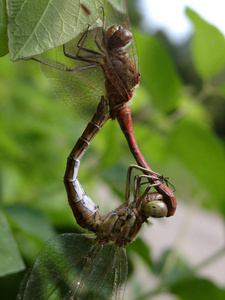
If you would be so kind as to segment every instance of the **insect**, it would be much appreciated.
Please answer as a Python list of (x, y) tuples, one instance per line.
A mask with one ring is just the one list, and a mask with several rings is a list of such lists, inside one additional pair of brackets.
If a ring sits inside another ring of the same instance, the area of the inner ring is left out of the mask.
[[(82, 227), (96, 233), (93, 235), (71, 234), (65, 234), (59, 235), (53, 238), (44, 246), (39, 255), (32, 270), (25, 278), (23, 282), (17, 299), (29, 300), (74, 299), (123, 299), (125, 291), (125, 285), (127, 277), (127, 267), (126, 246), (134, 240), (138, 233), (143, 223), (145, 223), (149, 217), (154, 217), (158, 218), (167, 216), (168, 212), (167, 206), (163, 200), (163, 196), (157, 192), (149, 192), (153, 188), (162, 183), (152, 184), (142, 180), (149, 179), (154, 180), (152, 175), (141, 174), (134, 176), (134, 182), (133, 201), (130, 201), (132, 171), (136, 169), (142, 172), (144, 171), (141, 166), (132, 165), (128, 168), (126, 189), (125, 196), (125, 202), (117, 208), (102, 217), (98, 207), (86, 193), (78, 180), (78, 173), (81, 159), (93, 138), (107, 120), (106, 107), (104, 98), (102, 98), (96, 113), (80, 138), (75, 145), (68, 158), (67, 168), (65, 173), (64, 180), (67, 191), (69, 203), (71, 207), (78, 224)], [(157, 178), (163, 179), (162, 175), (156, 174)], [(141, 193), (141, 187), (146, 186), (143, 193)], [(83, 146), (85, 141), (86, 147)]]
[[(101, 25), (97, 22), (88, 27), (81, 35), (61, 47), (48, 51), (39, 58), (29, 58), (39, 62), (44, 73), (58, 98), (77, 116), (82, 119), (86, 119), (93, 115), (99, 102), (103, 98), (107, 101), (108, 115), (112, 120), (117, 119), (126, 138), (130, 149), (138, 165), (143, 167), (143, 172), (147, 175), (151, 175), (148, 180), (153, 184), (157, 184), (156, 188), (159, 193), (163, 195), (168, 208), (168, 212), (167, 217), (172, 216), (175, 212), (177, 204), (174, 194), (174, 189), (172, 189), (158, 178), (148, 165), (141, 152), (137, 144), (132, 125), (131, 111), (127, 104), (132, 97), (135, 89), (139, 82), (140, 76), (138, 68), (138, 62), (137, 53), (131, 30), (126, 1), (124, 1), (124, 8), (123, 13), (115, 12), (107, 16), (107, 11), (113, 11), (108, 9), (110, 2), (107, 2), (105, 9), (100, 8), (99, 18)], [(88, 16), (90, 12), (86, 6), (82, 5), (82, 9)], [(52, 60), (54, 54), (56, 59)]]

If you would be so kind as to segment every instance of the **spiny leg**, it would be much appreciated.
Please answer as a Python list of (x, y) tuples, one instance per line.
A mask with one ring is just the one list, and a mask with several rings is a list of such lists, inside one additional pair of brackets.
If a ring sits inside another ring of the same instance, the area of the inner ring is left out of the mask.
[[(161, 181), (156, 183), (150, 184), (149, 183), (149, 181), (142, 183), (143, 178), (155, 180), (155, 176), (151, 175), (141, 174), (139, 175), (135, 175), (134, 178), (134, 200), (136, 203), (136, 208), (140, 207), (145, 203), (146, 203), (143, 208), (144, 212), (147, 217), (161, 218), (167, 216), (168, 212), (167, 206), (165, 202), (164, 204), (163, 197), (163, 195), (157, 192), (149, 193), (149, 192), (152, 187), (156, 187), (163, 183)], [(131, 174), (134, 168), (135, 169), (139, 170), (144, 172), (145, 168), (135, 165), (130, 165), (128, 169), (127, 176), (127, 180), (125, 198), (125, 204), (129, 204), (130, 197), (131, 181)], [(140, 189), (140, 187), (145, 184), (148, 184), (148, 185), (144, 192), (141, 196), (139, 195)], [(161, 178), (165, 178), (163, 176), (159, 174), (154, 172), (155, 175), (156, 173), (157, 179)], [(146, 202), (147, 199), (147, 204)]]
[[(66, 52), (66, 44), (63, 45), (63, 52), (65, 56), (69, 58), (74, 60), (83, 61), (89, 63), (89, 65), (82, 66), (71, 68), (63, 68), (58, 66), (41, 60), (33, 57), (29, 58), (21, 58), (24, 60), (33, 60), (45, 65), (49, 66), (62, 71), (71, 72), (84, 70), (102, 66), (102, 63), (93, 59), (102, 58), (103, 60), (104, 56), (102, 54), (96, 51), (83, 47), (83, 45), (87, 37), (88, 33), (88, 28), (84, 33), (79, 40), (77, 45), (78, 49), (77, 54), (75, 55), (70, 54)], [(82, 55), (79, 55), (80, 50), (88, 52), (93, 54), (92, 55), (80, 56)]]
[[(144, 171), (148, 171), (148, 169), (142, 167), (137, 165), (133, 165), (133, 164), (129, 166), (127, 173), (126, 189), (125, 196), (125, 203), (128, 204), (129, 204), (130, 197), (131, 181), (131, 176), (133, 169), (135, 169), (139, 170), (143, 172)], [(150, 175), (146, 175), (147, 177), (155, 180), (160, 179), (157, 176), (158, 175), (160, 174), (155, 173), (153, 173), (157, 175), (156, 176), (152, 176)]]
[[(87, 38), (89, 31), (90, 24), (79, 40), (77, 44), (78, 51), (77, 51), (76, 55), (69, 54), (66, 50), (66, 48), (65, 50), (66, 44), (63, 45), (63, 51), (65, 56), (72, 59), (84, 61), (92, 63), (92, 62), (96, 63), (100, 63), (97, 61), (92, 60), (89, 58), (104, 58), (104, 55), (94, 50), (93, 50), (83, 46)], [(91, 53), (91, 55), (80, 55), (80, 51)], [(94, 40), (96, 40), (96, 35), (95, 38)], [(97, 33), (97, 28), (96, 31)]]
[(158, 186), (163, 182), (159, 182), (150, 184), (149, 181), (144, 182), (140, 182), (144, 179), (142, 178), (150, 179), (154, 179), (154, 176), (142, 174), (140, 175), (135, 175), (134, 178), (134, 198), (137, 203), (138, 207), (141, 203), (141, 198), (139, 197), (140, 189), (142, 185), (148, 184), (148, 186), (145, 190), (144, 194), (147, 194), (149, 190), (153, 187), (156, 187)]

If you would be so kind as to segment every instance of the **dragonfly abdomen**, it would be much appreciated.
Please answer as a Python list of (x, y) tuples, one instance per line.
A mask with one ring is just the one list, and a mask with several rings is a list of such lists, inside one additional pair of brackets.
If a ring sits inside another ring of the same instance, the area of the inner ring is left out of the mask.
[(77, 222), (82, 228), (90, 230), (95, 233), (98, 222), (100, 218), (98, 207), (92, 200), (85, 192), (82, 187), (77, 178), (80, 164), (80, 160), (88, 148), (91, 141), (99, 131), (108, 119), (107, 110), (107, 104), (103, 96), (100, 102), (96, 113), (92, 119), (88, 124), (85, 130), (82, 135), (78, 140), (70, 154), (67, 160), (67, 166), (66, 171), (64, 177), (64, 182), (67, 192), (68, 197), (68, 201), (70, 205)]
[(70, 205), (77, 222), (81, 227), (96, 232), (96, 227), (100, 217), (98, 207), (86, 193), (79, 182), (77, 178), (80, 162), (78, 159), (74, 159), (68, 156), (68, 162), (66, 165), (70, 167), (66, 169), (73, 169), (71, 177), (69, 176), (70, 172), (64, 178), (64, 182), (67, 192), (69, 205)]

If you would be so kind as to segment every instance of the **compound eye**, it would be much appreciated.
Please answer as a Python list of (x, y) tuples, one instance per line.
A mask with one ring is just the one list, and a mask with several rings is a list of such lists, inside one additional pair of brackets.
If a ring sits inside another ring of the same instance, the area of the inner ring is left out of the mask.
[(166, 217), (168, 213), (168, 209), (166, 203), (162, 201), (155, 200), (148, 202), (144, 207), (144, 212), (147, 217), (159, 218)]
[(122, 27), (117, 25), (113, 25), (107, 30), (106, 34), (106, 38), (109, 39), (113, 34), (113, 33), (121, 28)]
[(133, 37), (131, 32), (129, 30), (121, 28), (117, 29), (119, 30), (114, 31), (114, 32), (110, 37), (107, 43), (109, 50), (119, 49), (118, 50), (125, 47), (131, 43)]

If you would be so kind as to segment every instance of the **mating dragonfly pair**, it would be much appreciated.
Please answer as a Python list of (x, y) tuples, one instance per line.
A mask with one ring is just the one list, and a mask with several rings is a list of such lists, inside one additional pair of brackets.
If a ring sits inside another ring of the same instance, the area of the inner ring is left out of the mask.
[[(176, 209), (176, 200), (174, 194), (174, 189), (169, 188), (167, 179), (151, 170), (139, 149), (133, 132), (131, 112), (127, 105), (139, 81), (140, 76), (137, 63), (136, 51), (130, 27), (125, 1), (124, 13), (120, 15), (120, 21), (115, 21), (105, 14), (106, 9), (100, 8), (101, 27), (95, 23), (76, 39), (68, 43), (57, 50), (57, 56), (61, 58), (59, 62), (53, 62), (45, 57), (39, 58), (28, 58), (40, 63), (43, 72), (49, 80), (58, 98), (76, 114), (84, 118), (91, 107), (97, 110), (68, 157), (64, 180), (69, 202), (77, 222), (81, 227), (92, 231), (95, 235), (64, 234), (53, 238), (47, 243), (40, 253), (31, 272), (23, 280), (19, 294), (17, 299), (110, 299), (123, 299), (127, 274), (127, 262), (125, 246), (135, 239), (142, 225), (150, 217), (160, 218), (172, 216)], [(124, 203), (105, 216), (101, 216), (98, 207), (84, 191), (78, 179), (78, 173), (81, 159), (95, 136), (109, 118), (117, 119), (126, 138), (130, 149), (138, 165), (132, 165), (128, 168), (125, 198)], [(133, 189), (133, 201), (131, 201), (131, 176), (134, 168), (141, 174), (134, 176)], [(80, 9), (88, 15), (90, 13), (88, 7), (81, 4)], [(145, 186), (144, 193), (140, 192), (142, 186)]]

